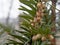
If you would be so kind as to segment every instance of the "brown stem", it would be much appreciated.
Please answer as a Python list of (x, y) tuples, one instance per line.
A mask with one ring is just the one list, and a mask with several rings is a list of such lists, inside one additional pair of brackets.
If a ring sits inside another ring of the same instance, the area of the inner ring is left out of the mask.
[[(52, 6), (53, 4), (54, 8), (53, 6), (51, 10), (52, 12), (52, 19), (51, 20), (53, 24), (52, 31), (55, 32), (56, 30), (55, 26), (56, 28), (55, 24), (57, 24), (55, 22), (56, 18), (56, 14), (54, 6), (55, 8), (56, 6), (56, 4), (57, 0), (51, 0), (52, 2)], [(56, 42), (55, 37), (51, 42), (53, 43), (50, 45), (56, 45)]]

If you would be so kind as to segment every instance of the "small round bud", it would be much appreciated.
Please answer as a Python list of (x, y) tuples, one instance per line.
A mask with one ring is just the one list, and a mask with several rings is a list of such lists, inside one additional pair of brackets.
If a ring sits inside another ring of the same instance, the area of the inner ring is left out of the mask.
[(46, 40), (46, 37), (44, 35), (41, 40), (44, 41)]
[(36, 16), (40, 16), (40, 13), (38, 12), (36, 12)]
[(51, 35), (49, 35), (49, 39), (52, 40), (55, 38)]
[(33, 23), (30, 24), (33, 26), (35, 26), (35, 24)]
[(42, 13), (42, 9), (37, 11), (40, 13), (41, 14)]
[(32, 38), (32, 41), (36, 41), (37, 39), (36, 35), (35, 34)]
[(42, 9), (42, 13), (46, 10)]
[(36, 36), (38, 39), (41, 38), (41, 34), (37, 34)]
[(41, 38), (41, 34), (36, 34), (38, 35), (34, 35), (32, 38), (33, 41), (35, 41)]
[(37, 5), (38, 8), (42, 7), (41, 6), (41, 2), (38, 2)]
[(33, 22), (33, 20), (30, 20), (30, 22)]
[(44, 12), (43, 14), (42, 12), (40, 17), (43, 17), (44, 16)]
[(37, 22), (40, 22), (41, 18), (39, 17), (37, 17)]
[(42, 4), (42, 8), (45, 9), (46, 7), (46, 5), (44, 4)]

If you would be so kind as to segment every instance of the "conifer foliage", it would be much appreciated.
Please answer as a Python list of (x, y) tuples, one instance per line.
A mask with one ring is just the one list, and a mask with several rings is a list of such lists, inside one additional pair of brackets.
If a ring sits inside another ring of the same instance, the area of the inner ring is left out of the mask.
[[(20, 2), (27, 6), (27, 7), (26, 7), (22, 5), (21, 6), (19, 9), (20, 10), (24, 11), (23, 12), (23, 14), (21, 14), (20, 13), (19, 18), (22, 18), (22, 22), (20, 22), (20, 28), (24, 29), (22, 30), (14, 30), (20, 34), (8, 34), (11, 35), (12, 37), (16, 37), (14, 38), (19, 39), (17, 40), (9, 39), (10, 43), (9, 41), (9, 44), (20, 45), (51, 45), (51, 41), (55, 38), (54, 35), (54, 34), (51, 30), (52, 26), (51, 19), (51, 15), (49, 11), (49, 8), (48, 10), (46, 4), (47, 0), (19, 0)], [(31, 9), (26, 8), (29, 7)]]

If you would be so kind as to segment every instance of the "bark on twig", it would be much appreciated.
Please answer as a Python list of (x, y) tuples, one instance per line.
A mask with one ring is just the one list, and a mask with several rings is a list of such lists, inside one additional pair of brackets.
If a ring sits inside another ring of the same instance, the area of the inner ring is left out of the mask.
[[(56, 16), (55, 8), (54, 7), (56, 7), (56, 4), (57, 0), (51, 0), (52, 2), (52, 6), (53, 4), (54, 8), (53, 6), (51, 10), (52, 12), (52, 19), (51, 20), (53, 24), (52, 31), (55, 32), (56, 30), (56, 25), (55, 27), (56, 22), (55, 24)], [(56, 45), (56, 42), (55, 37), (51, 42), (53, 43), (50, 45)]]

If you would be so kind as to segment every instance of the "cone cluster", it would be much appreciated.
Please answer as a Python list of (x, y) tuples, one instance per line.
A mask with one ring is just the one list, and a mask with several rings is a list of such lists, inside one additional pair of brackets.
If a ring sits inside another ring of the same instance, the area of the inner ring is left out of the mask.
[(32, 26), (35, 26), (36, 23), (41, 23), (42, 19), (42, 17), (43, 17), (45, 13), (44, 13), (46, 8), (45, 4), (40, 2), (37, 3), (37, 8), (36, 15), (33, 20), (30, 20)]
[[(31, 25), (34, 27), (36, 26), (36, 23), (41, 23), (43, 16), (44, 18), (46, 8), (45, 4), (41, 2), (38, 2), (37, 4), (37, 8), (36, 15), (33, 20), (30, 20)], [(53, 40), (54, 38), (54, 36), (50, 34), (46, 36), (44, 36), (40, 34), (37, 34), (32, 36), (32, 41), (37, 41), (35, 40), (41, 39), (42, 41), (46, 41), (48, 39), (49, 40)]]
[(54, 39), (53, 35), (50, 34), (46, 36), (40, 35), (42, 34), (36, 34), (38, 35), (34, 35), (32, 38), (32, 41), (37, 41), (35, 40), (41, 39), (42, 41), (46, 41), (47, 39), (51, 41), (52, 40)]

